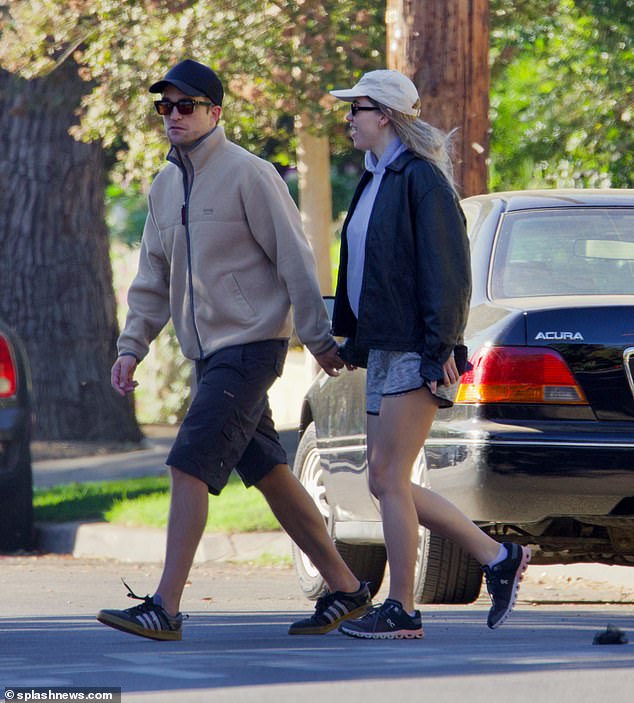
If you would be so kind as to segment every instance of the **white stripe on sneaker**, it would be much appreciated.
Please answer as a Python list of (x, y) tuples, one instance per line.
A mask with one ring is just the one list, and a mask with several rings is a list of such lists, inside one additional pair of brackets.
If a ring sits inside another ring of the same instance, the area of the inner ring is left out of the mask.
[(155, 630), (159, 631), (163, 629), (161, 622), (158, 616), (155, 611), (150, 611), (150, 615), (155, 625)]
[(147, 613), (143, 613), (137, 616), (144, 628), (151, 630), (157, 629), (149, 614)]
[(348, 613), (349, 611), (341, 601), (335, 601), (324, 611), (323, 616), (331, 623), (332, 623), (338, 620)]

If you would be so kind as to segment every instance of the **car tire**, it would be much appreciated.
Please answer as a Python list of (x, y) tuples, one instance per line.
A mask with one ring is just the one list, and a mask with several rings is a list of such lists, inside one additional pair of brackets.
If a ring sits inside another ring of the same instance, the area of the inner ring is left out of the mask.
[[(298, 446), (293, 466), (293, 472), (308, 492), (320, 511), (330, 536), (334, 535), (334, 519), (327, 500), (325, 487), (323, 483), (323, 470), (317, 446), (315, 424), (310, 422), (303, 433)], [(376, 594), (381, 586), (386, 564), (386, 553), (383, 545), (355, 545), (335, 541), (336, 548), (353, 573), (362, 581), (369, 582), (372, 595)], [(305, 553), (293, 543), (292, 548), (293, 561), (300, 587), (307, 598), (315, 600), (322, 594), (326, 586), (324, 579)]]
[[(321, 462), (316, 442), (316, 430), (313, 422), (304, 430), (298, 445), (293, 465), (293, 472), (315, 503), (324, 520), (328, 531), (332, 536), (332, 518), (330, 508), (326, 501), (325, 494), (325, 488), (322, 481), (322, 471)], [(292, 556), (300, 587), (305, 596), (312, 600), (318, 598), (325, 588), (325, 581), (317, 569), (306, 554), (293, 542), (292, 547)]]
[(350, 569), (360, 581), (367, 582), (372, 598), (378, 593), (383, 581), (387, 559), (386, 550), (383, 545), (361, 545), (345, 543), (335, 540), (336, 548)]
[(482, 571), (478, 562), (453, 542), (433, 534), (425, 528), (419, 528), (420, 537), (415, 579), (414, 597), (416, 602), (426, 604), (466, 604), (475, 601), (480, 593), (482, 581)]
[[(482, 571), (478, 562), (455, 543), (431, 533), (428, 529), (419, 526), (419, 540), (414, 587), (414, 598), (416, 602), (424, 604), (466, 604), (475, 601), (480, 593), (482, 581)], [(414, 465), (412, 480), (420, 486), (431, 488), (424, 449), (422, 449)]]

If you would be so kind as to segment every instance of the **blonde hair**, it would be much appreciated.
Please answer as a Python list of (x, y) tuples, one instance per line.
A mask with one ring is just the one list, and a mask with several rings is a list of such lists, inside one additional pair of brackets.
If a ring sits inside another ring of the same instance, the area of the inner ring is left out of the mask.
[(454, 179), (452, 159), (452, 140), (456, 130), (446, 133), (439, 129), (418, 118), (407, 115), (374, 100), (370, 99), (388, 118), (397, 135), (405, 146), (416, 155), (429, 161), (437, 167), (445, 177), (452, 189), (456, 192), (456, 186)]

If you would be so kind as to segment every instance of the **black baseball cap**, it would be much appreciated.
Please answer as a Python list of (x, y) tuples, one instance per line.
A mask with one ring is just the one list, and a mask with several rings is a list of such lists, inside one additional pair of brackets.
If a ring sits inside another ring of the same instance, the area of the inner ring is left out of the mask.
[(149, 89), (150, 93), (161, 93), (167, 85), (172, 85), (190, 96), (207, 96), (216, 105), (221, 106), (224, 94), (222, 83), (213, 70), (206, 66), (193, 60), (187, 59), (172, 67), (167, 73), (163, 79), (151, 85)]

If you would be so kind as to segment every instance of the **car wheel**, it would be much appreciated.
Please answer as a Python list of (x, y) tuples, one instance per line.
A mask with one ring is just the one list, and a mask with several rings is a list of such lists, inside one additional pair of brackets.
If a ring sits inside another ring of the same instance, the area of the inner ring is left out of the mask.
[[(473, 602), (479, 597), (482, 581), (482, 571), (478, 562), (456, 544), (435, 534), (421, 526), (419, 530), (419, 540), (414, 589), (415, 602), (426, 604), (464, 604)], [(424, 452), (422, 449), (413, 470), (413, 481), (419, 485), (429, 488), (429, 479)]]
[[(305, 430), (298, 445), (293, 466), (294, 473), (307, 491), (324, 519), (328, 531), (332, 536), (332, 521), (330, 508), (326, 500), (326, 494), (323, 482), (323, 471), (319, 454), (316, 444), (316, 432), (314, 423), (311, 423)], [(325, 587), (325, 581), (310, 559), (296, 544), (292, 542), (292, 552), (295, 569), (302, 591), (309, 599), (316, 599), (323, 591)]]
[(482, 580), (482, 571), (478, 562), (453, 542), (433, 534), (425, 528), (419, 528), (420, 536), (415, 581), (414, 595), (416, 602), (427, 604), (466, 604), (475, 601), (479, 596)]
[(335, 543), (337, 549), (353, 573), (362, 581), (367, 582), (372, 598), (377, 594), (381, 586), (384, 576), (387, 559), (385, 546), (381, 545), (360, 545), (345, 543), (336, 540)]
[(33, 547), (34, 537), (32, 485), (32, 474), (29, 441), (25, 438), (19, 449), (19, 455), (15, 468), (15, 477), (3, 487), (0, 497), (0, 552), (11, 552), (21, 550), (28, 550)]
[[(315, 425), (311, 422), (304, 432), (298, 446), (293, 467), (293, 471), (318, 507), (330, 535), (334, 535), (334, 519), (327, 500), (326, 491), (323, 481), (323, 470), (317, 446)], [(352, 571), (360, 580), (369, 582), (372, 595), (376, 595), (381, 585), (386, 565), (386, 553), (383, 545), (354, 545), (335, 541), (335, 546)], [(315, 599), (321, 595), (326, 585), (322, 576), (306, 554), (293, 543), (292, 550), (294, 565), (301, 589), (308, 598)]]

